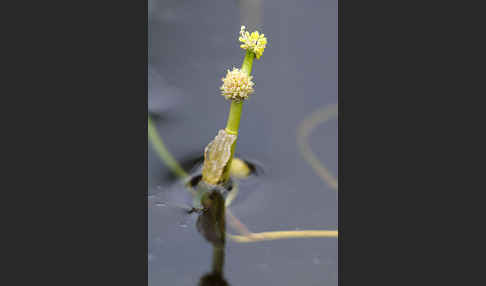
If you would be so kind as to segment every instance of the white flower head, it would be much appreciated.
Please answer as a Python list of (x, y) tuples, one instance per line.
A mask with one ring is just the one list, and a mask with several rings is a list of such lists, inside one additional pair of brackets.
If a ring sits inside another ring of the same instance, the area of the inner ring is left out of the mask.
[(226, 76), (227, 77), (222, 78), (223, 83), (221, 87), (222, 94), (227, 100), (242, 101), (248, 98), (251, 93), (255, 92), (253, 88), (254, 84), (252, 81), (252, 76), (248, 76), (247, 74), (236, 68), (233, 68), (233, 70), (228, 70)]

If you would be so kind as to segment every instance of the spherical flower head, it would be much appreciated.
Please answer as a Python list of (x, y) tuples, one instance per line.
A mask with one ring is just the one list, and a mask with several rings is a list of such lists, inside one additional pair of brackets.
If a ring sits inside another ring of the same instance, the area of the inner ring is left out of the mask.
[(247, 31), (245, 26), (241, 26), (239, 41), (243, 43), (239, 46), (243, 49), (253, 52), (256, 56), (257, 59), (259, 59), (263, 53), (267, 43), (267, 40), (263, 33), (262, 35), (257, 31), (252, 32), (251, 34)]
[(254, 84), (252, 81), (252, 76), (248, 76), (247, 74), (236, 68), (233, 68), (233, 70), (228, 70), (225, 78), (222, 78), (223, 84), (220, 88), (224, 97), (229, 100), (242, 101), (248, 98), (251, 93), (255, 92), (253, 88)]

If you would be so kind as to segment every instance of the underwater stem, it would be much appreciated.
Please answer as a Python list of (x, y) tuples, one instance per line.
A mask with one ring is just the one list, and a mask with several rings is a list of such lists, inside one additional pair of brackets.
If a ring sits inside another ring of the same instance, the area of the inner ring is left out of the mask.
[(151, 143), (156, 152), (162, 160), (170, 169), (173, 172), (178, 176), (182, 178), (189, 176), (182, 168), (179, 164), (173, 157), (167, 149), (160, 136), (159, 136), (155, 126), (149, 115), (148, 120), (148, 136)]

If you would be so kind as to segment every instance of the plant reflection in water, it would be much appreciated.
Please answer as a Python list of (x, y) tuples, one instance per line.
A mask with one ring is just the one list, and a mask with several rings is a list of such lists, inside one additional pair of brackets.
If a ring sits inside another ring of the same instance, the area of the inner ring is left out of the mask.
[(212, 267), (211, 271), (202, 276), (199, 282), (199, 286), (218, 286), (229, 285), (227, 281), (225, 280), (223, 271), (225, 250), (225, 201), (220, 192), (216, 190), (213, 190), (204, 194), (201, 200), (203, 208), (197, 220), (196, 224), (198, 232), (213, 246)]

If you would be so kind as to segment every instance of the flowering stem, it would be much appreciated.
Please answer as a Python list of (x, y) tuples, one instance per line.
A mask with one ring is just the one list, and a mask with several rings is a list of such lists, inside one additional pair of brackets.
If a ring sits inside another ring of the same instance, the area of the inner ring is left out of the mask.
[[(236, 101), (232, 100), (230, 110), (227, 123), (226, 130), (229, 134), (237, 135), (239, 127), (242, 109), (243, 103), (242, 101)], [(245, 73), (250, 76), (252, 69), (253, 60), (255, 56), (254, 52), (247, 51), (244, 59), (242, 64), (241, 71)]]

